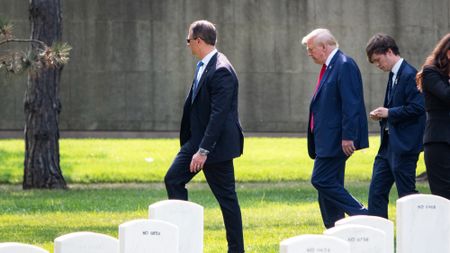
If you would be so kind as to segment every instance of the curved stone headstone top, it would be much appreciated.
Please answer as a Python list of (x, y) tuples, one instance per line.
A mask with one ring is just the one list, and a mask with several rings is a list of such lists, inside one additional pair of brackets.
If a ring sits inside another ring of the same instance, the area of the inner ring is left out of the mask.
[(161, 209), (166, 208), (170, 208), (174, 206), (176, 207), (176, 210), (172, 210), (175, 211), (191, 210), (202, 211), (203, 213), (203, 206), (193, 202), (181, 200), (163, 200), (157, 202), (150, 205), (149, 206), (149, 212), (152, 211), (152, 210), (156, 212)]
[(54, 253), (114, 253), (119, 253), (119, 239), (103, 234), (91, 232), (75, 232), (69, 234), (63, 235), (59, 237), (54, 240)]
[(346, 225), (337, 226), (324, 231), (324, 235), (334, 236), (344, 240), (350, 243), (351, 252), (378, 253), (386, 253), (386, 235), (384, 231), (372, 227), (361, 225), (348, 224)]
[(362, 225), (376, 228), (381, 230), (385, 232), (386, 236), (386, 248), (388, 253), (394, 253), (394, 223), (391, 221), (382, 217), (365, 215), (357, 215), (353, 216), (349, 216), (337, 221), (334, 225), (339, 226), (349, 224)]
[(7, 242), (3, 243), (0, 243), (0, 253), (49, 253), (48, 251), (36, 246), (27, 244), (12, 242)]
[(325, 235), (321, 235), (305, 234), (283, 240), (280, 244), (280, 253), (317, 253), (321, 252), (332, 253), (350, 253), (350, 244), (347, 242), (339, 238)]
[(153, 219), (166, 221), (178, 226), (180, 233), (180, 242), (179, 249), (180, 253), (203, 253), (204, 222), (204, 208), (200, 205), (192, 202), (180, 200), (163, 200), (150, 205), (149, 208), (149, 219)]
[(450, 252), (450, 201), (440, 196), (425, 194), (415, 194), (406, 196), (397, 200), (397, 215), (396, 219), (397, 223), (397, 253), (449, 252)]
[(177, 226), (168, 222), (159, 220), (139, 219), (126, 222), (120, 225), (119, 226), (119, 253), (126, 253), (181, 253), (178, 251), (179, 245), (179, 230)]

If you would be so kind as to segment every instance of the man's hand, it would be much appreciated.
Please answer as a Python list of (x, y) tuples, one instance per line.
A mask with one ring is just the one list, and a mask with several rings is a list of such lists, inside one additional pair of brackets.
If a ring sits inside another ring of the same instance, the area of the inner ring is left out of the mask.
[(203, 167), (207, 159), (207, 156), (205, 155), (203, 155), (198, 152), (193, 155), (190, 165), (190, 172), (195, 173), (201, 170)]
[(369, 117), (374, 120), (381, 120), (383, 118), (387, 118), (388, 116), (388, 108), (380, 107), (377, 108), (370, 112)]
[(380, 121), (381, 119), (381, 118), (377, 116), (375, 110), (371, 111), (369, 114), (369, 118), (376, 121)]
[(347, 156), (351, 156), (354, 152), (356, 149), (354, 145), (354, 142), (351, 140), (342, 140), (342, 147), (343, 151)]

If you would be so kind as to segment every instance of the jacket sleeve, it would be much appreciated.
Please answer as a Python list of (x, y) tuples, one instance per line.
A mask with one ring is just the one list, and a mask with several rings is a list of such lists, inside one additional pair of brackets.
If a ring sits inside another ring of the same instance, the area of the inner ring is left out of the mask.
[(361, 96), (362, 92), (362, 83), (360, 75), (359, 70), (356, 65), (352, 62), (344, 62), (341, 68), (338, 82), (340, 94), (340, 98), (342, 102), (342, 140), (355, 140), (358, 138), (358, 134), (360, 111), (362, 100)]
[(199, 147), (211, 151), (214, 149), (216, 143), (219, 138), (221, 133), (224, 128), (225, 122), (231, 110), (233, 94), (237, 86), (236, 81), (231, 72), (231, 71), (223, 67), (216, 70), (209, 85), (211, 100), (210, 117), (202, 140)]

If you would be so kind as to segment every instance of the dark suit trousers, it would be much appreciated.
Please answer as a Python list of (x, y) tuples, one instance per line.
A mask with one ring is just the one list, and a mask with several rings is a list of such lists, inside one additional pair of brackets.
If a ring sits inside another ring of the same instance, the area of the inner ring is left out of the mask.
[(424, 155), (427, 173), (429, 183), (432, 194), (440, 196), (446, 198), (450, 200), (450, 144), (444, 143), (428, 143), (424, 145)]
[(371, 215), (388, 218), (388, 213), (389, 193), (395, 181), (399, 198), (408, 195), (417, 193), (415, 185), (416, 166), (418, 161), (419, 153), (405, 154), (398, 154), (393, 152), (389, 146), (389, 135), (384, 133), (383, 141), (374, 162), (372, 177), (369, 192), (368, 209), (369, 207), (369, 215)]
[(366, 215), (368, 210), (350, 194), (344, 187), (345, 164), (348, 157), (334, 157), (332, 158), (316, 158), (314, 164), (313, 172), (311, 182), (318, 191), (318, 199), (323, 221), (326, 228), (330, 228), (333, 227), (336, 221), (345, 217), (345, 212), (349, 215)]
[[(203, 172), (208, 183), (215, 197), (219, 203), (221, 209), (226, 230), (226, 236), (228, 243), (228, 253), (240, 253), (244, 252), (244, 248), (242, 222), (241, 213), (235, 188), (234, 168), (232, 159), (228, 161), (212, 164), (208, 164), (203, 168)], [(169, 199), (173, 199), (188, 200), (188, 193), (185, 185), (197, 174), (189, 172), (189, 167), (193, 154), (189, 152), (180, 151), (173, 162), (165, 177), (165, 184)]]

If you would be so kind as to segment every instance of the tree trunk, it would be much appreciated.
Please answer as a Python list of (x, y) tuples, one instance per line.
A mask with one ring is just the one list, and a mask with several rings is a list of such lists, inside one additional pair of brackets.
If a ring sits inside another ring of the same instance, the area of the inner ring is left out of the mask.
[[(24, 102), (26, 121), (25, 128), (25, 140), (26, 148), (24, 166), (24, 172), (23, 189), (37, 188), (56, 189), (66, 189), (67, 186), (60, 168), (59, 143), (59, 129), (58, 124), (61, 107), (59, 96), (59, 86), (62, 67), (54, 67), (52, 68), (46, 68), (29, 75), (27, 88)], [(56, 42), (61, 41), (62, 27), (62, 21), (60, 0), (30, 0), (31, 39), (41, 40), (48, 45), (52, 45)], [(37, 45), (32, 45), (32, 51), (35, 51)]]

